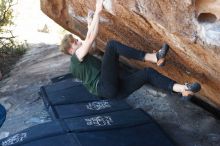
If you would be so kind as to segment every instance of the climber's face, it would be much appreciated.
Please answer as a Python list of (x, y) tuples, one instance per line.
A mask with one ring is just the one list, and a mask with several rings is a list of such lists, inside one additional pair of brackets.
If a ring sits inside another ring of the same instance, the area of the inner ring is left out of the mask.
[(73, 43), (72, 41), (71, 48), (70, 47), (69, 52), (70, 54), (74, 54), (77, 49), (82, 45), (82, 42), (77, 39), (75, 39)]
[(77, 39), (75, 39), (75, 40), (72, 44), (72, 48), (74, 49), (78, 49), (82, 44), (82, 42)]

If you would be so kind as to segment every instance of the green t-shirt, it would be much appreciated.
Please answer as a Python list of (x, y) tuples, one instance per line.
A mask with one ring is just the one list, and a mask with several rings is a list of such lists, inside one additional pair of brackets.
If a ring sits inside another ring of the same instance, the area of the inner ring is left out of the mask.
[(93, 56), (88, 54), (88, 55), (85, 56), (83, 61), (81, 63), (78, 59), (75, 54), (71, 57), (70, 71), (73, 75), (75, 77), (79, 79), (83, 82), (83, 84), (89, 91), (91, 93), (95, 95), (98, 95), (97, 90), (97, 86), (99, 79), (101, 71), (101, 61)]

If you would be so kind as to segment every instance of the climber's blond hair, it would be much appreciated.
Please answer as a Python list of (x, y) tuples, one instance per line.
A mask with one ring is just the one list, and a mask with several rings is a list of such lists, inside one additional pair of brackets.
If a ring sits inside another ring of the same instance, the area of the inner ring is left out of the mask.
[(71, 44), (75, 42), (76, 42), (76, 40), (73, 36), (72, 34), (66, 34), (63, 38), (59, 47), (60, 51), (64, 53), (64, 54), (71, 55), (68, 51), (71, 47)]

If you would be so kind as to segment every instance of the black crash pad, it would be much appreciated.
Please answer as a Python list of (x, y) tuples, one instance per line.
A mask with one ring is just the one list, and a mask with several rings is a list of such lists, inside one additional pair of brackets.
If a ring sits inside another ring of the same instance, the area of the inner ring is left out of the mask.
[(89, 93), (86, 88), (85, 88), (81, 82), (77, 82), (72, 79), (67, 79), (59, 82), (55, 82), (55, 83), (49, 85), (43, 86), (40, 89), (40, 94), (43, 100), (46, 107), (47, 108), (48, 108), (52, 105), (60, 105), (77, 103), (84, 102), (99, 100), (99, 98)]
[(17, 133), (10, 136), (4, 139), (0, 140), (0, 142), (1, 146), (10, 146), (19, 145), (30, 142), (34, 140), (41, 139), (47, 137), (63, 134), (67, 133), (61, 125), (59, 121), (52, 121), (54, 122), (50, 122), (42, 124), (37, 125), (29, 128)]
[(73, 73), (66, 73), (68, 74), (58, 76), (51, 79), (52, 84), (53, 83), (57, 82), (68, 79), (73, 79), (74, 78), (72, 74)]
[(77, 117), (86, 116), (97, 114), (107, 113), (111, 112), (125, 110), (133, 108), (129, 105), (123, 100), (100, 100), (98, 101), (86, 102), (75, 104), (71, 104), (61, 105), (51, 106), (50, 110), (49, 111), (53, 118), (54, 119), (64, 119)]
[(48, 134), (41, 137), (33, 138), (21, 144), (27, 146), (48, 145), (52, 145), (56, 146), (60, 145), (71, 146), (120, 146), (174, 146), (174, 143), (158, 124), (146, 113), (142, 110), (138, 109), (132, 109), (124, 100), (101, 100), (97, 97), (90, 94), (82, 84), (81, 82), (75, 82), (72, 76), (67, 74), (67, 75), (60, 76), (52, 79), (52, 84), (41, 87), (40, 92), (46, 106), (59, 126), (62, 132), (53, 134)]
[[(128, 110), (109, 113), (68, 119), (56, 121), (47, 124), (45, 127), (44, 124), (27, 129), (19, 134), (27, 132), (26, 136), (22, 135), (18, 136), (15, 138), (12, 136), (8, 138), (1, 140), (1, 144), (5, 146), (13, 146), (17, 145), (30, 146), (47, 145), (56, 146), (62, 145), (69, 146), (174, 146), (173, 142), (170, 139), (150, 116), (143, 111), (139, 109), (133, 110)], [(55, 127), (52, 123), (55, 122), (56, 122)], [(12, 141), (16, 141), (12, 145)]]

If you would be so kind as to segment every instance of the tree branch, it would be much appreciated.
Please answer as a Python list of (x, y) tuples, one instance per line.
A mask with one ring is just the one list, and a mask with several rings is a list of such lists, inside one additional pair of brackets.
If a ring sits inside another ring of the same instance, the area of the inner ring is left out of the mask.
[(8, 39), (17, 38), (14, 36), (10, 36), (12, 37), (0, 37), (0, 39)]
[(9, 4), (5, 11), (3, 13), (3, 17), (0, 21), (0, 22), (4, 22), (4, 21), (6, 18), (6, 14), (8, 13), (12, 6), (14, 6), (14, 3), (13, 5), (10, 1)]

